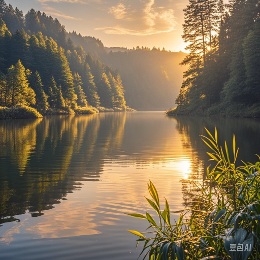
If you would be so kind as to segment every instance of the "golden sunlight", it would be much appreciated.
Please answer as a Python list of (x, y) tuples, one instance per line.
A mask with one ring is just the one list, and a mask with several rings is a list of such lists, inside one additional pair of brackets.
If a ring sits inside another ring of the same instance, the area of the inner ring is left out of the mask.
[(180, 177), (184, 179), (188, 179), (189, 175), (191, 172), (191, 164), (190, 160), (186, 158), (184, 159), (181, 158), (181, 159), (174, 161), (168, 162), (166, 166), (166, 167), (171, 169), (175, 171), (177, 170), (180, 174)]
[(178, 166), (179, 171), (182, 173), (184, 179), (188, 179), (189, 175), (191, 172), (191, 164), (190, 160), (186, 159), (184, 160), (182, 160), (178, 162), (176, 162)]

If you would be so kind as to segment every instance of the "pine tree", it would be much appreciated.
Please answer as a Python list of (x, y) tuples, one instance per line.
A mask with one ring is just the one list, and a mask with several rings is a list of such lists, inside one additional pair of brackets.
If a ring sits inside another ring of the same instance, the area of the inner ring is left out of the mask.
[(49, 106), (48, 101), (48, 97), (45, 93), (43, 89), (43, 86), (40, 75), (37, 70), (36, 72), (31, 75), (30, 78), (30, 85), (35, 92), (36, 96), (36, 107), (38, 111), (42, 112), (46, 112)]
[(231, 62), (230, 69), (231, 70), (229, 79), (225, 84), (223, 89), (222, 94), (224, 98), (224, 102), (228, 103), (228, 104), (240, 102), (241, 103), (245, 102), (246, 97), (244, 92), (246, 85), (246, 78), (244, 61), (243, 56), (243, 50), (241, 41), (236, 43), (233, 53)]
[(37, 15), (37, 12), (33, 9), (31, 9), (25, 16), (25, 25), (27, 30), (28, 30), (32, 33), (36, 33), (40, 31), (41, 29), (40, 21)]
[(113, 108), (113, 97), (111, 85), (109, 81), (108, 77), (105, 72), (104, 74), (103, 72), (100, 83), (98, 86), (98, 93), (100, 97), (100, 102), (101, 106), (108, 108)]
[(10, 54), (8, 61), (9, 61), (9, 65), (7, 66), (14, 64), (19, 58), (26, 68), (32, 68), (32, 58), (27, 41), (29, 37), (23, 29), (20, 31), (15, 31), (17, 32), (13, 35), (12, 36), (9, 48), (9, 56)]
[(77, 105), (81, 107), (86, 107), (87, 105), (86, 95), (85, 94), (81, 86), (82, 84), (81, 78), (78, 73), (74, 73), (73, 79), (74, 77), (75, 92), (77, 95)]
[(249, 32), (248, 36), (244, 39), (243, 48), (244, 59), (247, 79), (246, 80), (246, 86), (245, 93), (250, 96), (249, 97), (251, 102), (260, 102), (260, 19), (258, 18), (255, 23), (254, 28), (254, 29)]
[(26, 71), (20, 60), (19, 59), (15, 66), (12, 65), (8, 70), (7, 79), (8, 93), (9, 99), (8, 106), (27, 105), (35, 104), (35, 93), (31, 87), (29, 85), (26, 75)]
[(61, 87), (57, 87), (56, 82), (53, 76), (52, 75), (50, 82), (48, 96), (49, 94), (49, 100), (48, 98), (49, 103), (52, 108), (64, 109), (65, 107), (65, 102), (62, 94)]
[(206, 62), (209, 61), (212, 54), (217, 48), (216, 39), (213, 34), (219, 30), (220, 20), (218, 6), (216, 0), (189, 0), (189, 4), (184, 10), (184, 16), (185, 18), (183, 26), (183, 36), (184, 42), (188, 43), (186, 48), (189, 52), (180, 65), (189, 65), (188, 70), (184, 74), (184, 80), (181, 87), (180, 93), (180, 97), (177, 97), (176, 102), (177, 104), (182, 105), (189, 103), (199, 103), (201, 98), (203, 95), (203, 87), (201, 84), (197, 84), (196, 81), (203, 73), (203, 68), (207, 65)]
[(55, 94), (57, 99), (56, 108), (63, 109), (65, 108), (65, 101), (62, 94), (61, 86), (57, 87), (57, 89), (55, 90), (56, 92)]
[(8, 64), (7, 60), (9, 57), (8, 48), (9, 50), (8, 45), (10, 45), (11, 34), (6, 25), (4, 21), (0, 18), (0, 71), (5, 72), (7, 67), (8, 67), (7, 62)]
[(116, 75), (116, 79), (112, 76), (111, 72), (108, 73), (108, 77), (111, 87), (111, 88), (113, 95), (112, 102), (113, 100), (113, 107), (120, 108), (125, 108), (125, 104), (126, 104), (124, 97), (124, 93), (121, 79), (119, 74)]
[(86, 64), (84, 73), (82, 78), (83, 84), (83, 90), (86, 94), (87, 96), (87, 100), (90, 105), (94, 107), (98, 107), (100, 104), (100, 98), (97, 92), (97, 88), (95, 83), (94, 81), (94, 77), (91, 72), (90, 66), (87, 64)]
[(7, 90), (6, 76), (2, 73), (0, 73), (0, 106), (6, 106), (7, 100), (6, 101), (7, 97), (8, 89)]

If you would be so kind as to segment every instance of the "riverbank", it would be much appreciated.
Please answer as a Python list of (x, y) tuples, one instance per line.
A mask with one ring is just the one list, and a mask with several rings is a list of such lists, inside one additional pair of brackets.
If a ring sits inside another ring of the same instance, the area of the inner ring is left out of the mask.
[(253, 118), (260, 118), (260, 104), (255, 104), (251, 106), (247, 106), (240, 104), (234, 104), (230, 105), (227, 107), (222, 104), (218, 104), (207, 109), (203, 109), (202, 107), (183, 106), (178, 106), (172, 109), (167, 110), (166, 113), (169, 116), (176, 116), (180, 115), (189, 116), (213, 116), (232, 117)]
[(26, 106), (18, 106), (14, 107), (0, 107), (0, 120), (7, 119), (12, 119), (41, 118), (46, 115), (72, 115), (95, 114), (101, 112), (123, 112), (125, 111), (129, 112), (133, 112), (137, 110), (127, 107), (124, 109), (119, 108), (115, 108), (111, 109), (102, 107), (97, 108), (93, 107), (77, 107), (79, 108), (73, 110), (71, 109), (53, 109), (49, 108), (48, 110), (41, 112), (41, 113), (34, 108)]
[(16, 107), (10, 107), (12, 108), (4, 107), (0, 107), (0, 119), (17, 119), (34, 118), (39, 118), (44, 117), (35, 109), (30, 107), (24, 106), (18, 106)]

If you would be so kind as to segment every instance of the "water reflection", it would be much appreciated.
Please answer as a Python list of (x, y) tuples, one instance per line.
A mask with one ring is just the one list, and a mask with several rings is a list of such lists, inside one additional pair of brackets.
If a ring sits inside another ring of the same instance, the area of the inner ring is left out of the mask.
[(193, 158), (197, 157), (198, 163), (200, 169), (205, 169), (205, 166), (209, 164), (208, 161), (208, 155), (205, 153), (209, 150), (199, 137), (201, 135), (206, 135), (205, 127), (212, 133), (214, 133), (215, 126), (218, 130), (218, 135), (219, 143), (223, 146), (226, 139), (228, 147), (232, 148), (232, 143), (233, 133), (236, 137), (237, 147), (241, 148), (239, 151), (238, 162), (242, 160), (247, 162), (249, 161), (253, 163), (257, 161), (255, 154), (260, 154), (260, 134), (259, 136), (260, 128), (260, 119), (234, 118), (225, 118), (217, 117), (213, 118), (197, 117), (178, 117), (169, 119), (177, 122), (176, 128), (177, 128), (182, 137), (183, 146), (188, 152), (192, 150), (194, 151)]
[[(138, 212), (143, 213), (150, 208), (143, 196), (149, 196), (146, 185), (150, 178), (156, 186), (162, 199), (166, 196), (172, 210), (180, 210), (189, 198), (182, 195), (183, 183), (179, 180), (201, 179), (208, 161), (206, 153), (208, 150), (198, 135), (205, 134), (204, 125), (212, 131), (216, 124), (220, 129), (220, 139), (231, 141), (233, 132), (239, 134), (229, 127), (233, 127), (237, 132), (239, 127), (242, 135), (241, 144), (237, 135), (239, 146), (246, 145), (245, 150), (249, 147), (256, 150), (259, 145), (259, 138), (256, 134), (259, 130), (259, 123), (251, 120), (242, 122), (219, 119), (191, 118), (182, 118), (169, 119), (162, 113), (137, 112), (139, 113), (110, 113), (88, 116), (54, 116), (40, 120), (0, 121), (0, 214), (1, 218), (0, 239), (6, 246), (1, 247), (0, 258), (6, 255), (5, 259), (28, 259), (29, 252), (33, 250), (39, 252), (52, 243), (57, 243), (62, 252), (55, 252), (59, 249), (45, 250), (44, 259), (64, 259), (55, 256), (66, 252), (67, 257), (75, 252), (75, 240), (80, 247), (77, 251), (77, 259), (86, 259), (86, 255), (91, 259), (122, 259), (122, 251), (125, 260), (136, 259), (140, 251), (133, 252), (135, 238), (126, 232), (125, 229), (146, 230), (147, 223), (127, 217), (125, 212)], [(103, 253), (97, 248), (100, 243), (106, 248)], [(35, 249), (30, 248), (33, 241), (39, 241)], [(246, 143), (246, 135), (250, 135), (249, 140), (251, 145)], [(40, 254), (31, 259), (41, 259)], [(250, 141), (251, 135), (255, 135), (255, 139)], [(72, 248), (64, 248), (68, 243)], [(117, 251), (119, 244), (121, 251)]]
[[(14, 216), (23, 214), (28, 211), (34, 217), (43, 215), (42, 211), (50, 209), (75, 188), (80, 185), (80, 181), (86, 179), (97, 180), (101, 172), (103, 157), (119, 147), (122, 141), (125, 117), (125, 114), (118, 116), (108, 117), (105, 115), (97, 117), (93, 116), (69, 117), (52, 117), (31, 121), (26, 120), (4, 121), (0, 122), (1, 147), (0, 152), (1, 163), (0, 168), (0, 211), (1, 223), (17, 220)], [(85, 171), (80, 171), (72, 176), (69, 173), (69, 167), (74, 164), (77, 164), (78, 169), (85, 168)]]
[(211, 152), (209, 148), (202, 141), (199, 136), (202, 135), (207, 135), (205, 128), (206, 128), (212, 133), (214, 133), (216, 127), (218, 131), (219, 144), (224, 148), (224, 141), (226, 141), (231, 152), (232, 150), (232, 146), (233, 134), (235, 134), (236, 138), (237, 147), (240, 147), (237, 163), (243, 165), (242, 161), (255, 163), (257, 160), (256, 154), (260, 154), (260, 139), (259, 135), (260, 127), (260, 119), (230, 118), (225, 118), (185, 117), (177, 117), (169, 119), (177, 122), (176, 127), (180, 133), (183, 146), (188, 153), (192, 152), (192, 161), (191, 170), (187, 176), (187, 178), (182, 179), (182, 189), (184, 205), (186, 206), (192, 206), (193, 200), (197, 200), (197, 192), (196, 181), (201, 182), (205, 176), (207, 167), (215, 162), (209, 161), (209, 157), (206, 152)]

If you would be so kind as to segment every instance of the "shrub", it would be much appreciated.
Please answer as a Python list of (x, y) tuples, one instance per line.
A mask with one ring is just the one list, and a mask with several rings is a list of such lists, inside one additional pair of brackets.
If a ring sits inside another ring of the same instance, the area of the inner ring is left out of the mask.
[(75, 113), (78, 114), (94, 114), (99, 112), (98, 109), (97, 109), (93, 107), (77, 107), (79, 108), (75, 109)]
[[(200, 260), (213, 259), (229, 259), (236, 260), (259, 259), (260, 255), (260, 227), (259, 223), (260, 219), (260, 161), (255, 164), (245, 163), (241, 166), (236, 166), (237, 153), (235, 137), (233, 137), (233, 146), (232, 161), (226, 142), (224, 145), (224, 149), (218, 145), (217, 129), (214, 136), (206, 129), (208, 136), (202, 136), (202, 139), (213, 152), (207, 153), (216, 164), (212, 169), (208, 168), (206, 179), (200, 182), (191, 182), (194, 186), (194, 196), (190, 207), (182, 210), (179, 219), (176, 223), (172, 224), (170, 218), (170, 209), (167, 200), (165, 200), (165, 208), (162, 212), (157, 190), (151, 181), (148, 185), (148, 189), (152, 199), (146, 198), (148, 202), (156, 212), (159, 218), (159, 223), (156, 222), (148, 212), (146, 215), (136, 214), (127, 214), (134, 217), (145, 219), (149, 222), (149, 229), (153, 230), (146, 233), (130, 230), (128, 231), (140, 237), (137, 241), (144, 242), (143, 250), (140, 255), (145, 252), (151, 260), (188, 259)], [(235, 251), (232, 250), (234, 246)]]
[(0, 119), (18, 119), (35, 118), (39, 118), (43, 116), (35, 109), (27, 106), (17, 106), (15, 107), (9, 107), (11, 108), (4, 107), (0, 107)]

